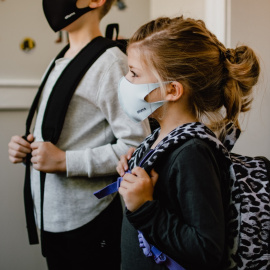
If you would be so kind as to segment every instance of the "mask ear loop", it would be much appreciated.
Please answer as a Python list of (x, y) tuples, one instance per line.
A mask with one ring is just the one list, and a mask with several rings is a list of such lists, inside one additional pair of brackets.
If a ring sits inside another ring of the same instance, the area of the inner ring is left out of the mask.
[[(151, 115), (153, 112), (152, 106), (151, 102), (147, 102), (150, 104)], [(156, 90), (155, 89), (151, 91), (149, 89), (149, 84), (148, 86), (148, 96), (152, 91)]]
[[(167, 93), (167, 85), (171, 84), (173, 81), (167, 81), (163, 82), (160, 86), (160, 89), (161, 87), (163, 91), (161, 92), (166, 93)], [(159, 115), (158, 117), (160, 121), (162, 118), (163, 118), (166, 113), (167, 108), (166, 101), (165, 103), (162, 107), (162, 115)]]
[[(153, 88), (150, 92), (149, 89), (149, 84), (148, 87), (148, 95), (152, 92), (158, 89), (159, 88), (161, 92), (161, 86), (162, 88), (164, 83), (160, 84), (159, 82), (159, 86), (154, 89)], [(153, 114), (154, 113), (156, 109), (153, 109), (152, 103), (154, 103), (159, 102), (157, 101), (155, 102), (147, 102), (150, 104), (151, 114)]]
[[(160, 88), (160, 86), (154, 89), (153, 88), (150, 92), (150, 88), (149, 85), (147, 85), (148, 89), (148, 93), (145, 97), (149, 95), (150, 93), (159, 88)], [(153, 114), (155, 110), (153, 110), (153, 108), (152, 103), (156, 103), (154, 102), (146, 102), (150, 105), (151, 113), (152, 114)]]

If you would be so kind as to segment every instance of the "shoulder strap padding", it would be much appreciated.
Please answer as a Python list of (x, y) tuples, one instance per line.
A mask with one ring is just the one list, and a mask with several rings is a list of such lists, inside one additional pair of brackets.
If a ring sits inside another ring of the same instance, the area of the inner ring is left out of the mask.
[(59, 78), (55, 84), (52, 92), (49, 98), (44, 115), (42, 127), (42, 133), (44, 141), (50, 141), (55, 144), (56, 144), (59, 138), (63, 125), (68, 107), (71, 99), (78, 85), (85, 74), (90, 67), (100, 56), (107, 49), (117, 45), (114, 41), (101, 37), (97, 37), (88, 44), (69, 64), (64, 70)]

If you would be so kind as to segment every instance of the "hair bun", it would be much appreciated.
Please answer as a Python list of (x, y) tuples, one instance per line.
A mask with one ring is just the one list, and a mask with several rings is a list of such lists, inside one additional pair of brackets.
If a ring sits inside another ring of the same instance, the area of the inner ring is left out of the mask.
[(235, 57), (235, 50), (233, 49), (227, 49), (225, 53), (224, 54), (225, 59), (226, 59), (233, 64), (237, 61), (234, 60), (236, 60)]

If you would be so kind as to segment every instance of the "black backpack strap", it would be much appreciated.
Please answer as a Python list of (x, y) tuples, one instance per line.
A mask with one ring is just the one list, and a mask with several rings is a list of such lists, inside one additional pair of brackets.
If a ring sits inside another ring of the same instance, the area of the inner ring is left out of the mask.
[(76, 89), (82, 78), (93, 63), (103, 54), (105, 50), (109, 48), (117, 45), (114, 41), (101, 37), (97, 37), (89, 43), (86, 47), (82, 49), (79, 53), (69, 64), (65, 69), (55, 84), (52, 92), (49, 98), (45, 112), (42, 127), (42, 133), (44, 141), (50, 141), (55, 144), (56, 144), (59, 138), (63, 125), (65, 118), (66, 112), (68, 108), (70, 101)]
[[(117, 45), (114, 41), (101, 37), (97, 37), (88, 44), (69, 64), (65, 69), (55, 84), (47, 104), (42, 125), (42, 133), (44, 141), (50, 141), (55, 144), (58, 140), (62, 129), (68, 107), (71, 99), (79, 83), (84, 75), (90, 67), (106, 49)], [(26, 161), (26, 166), (24, 190), (24, 196), (26, 220), (29, 240), (29, 244), (39, 244), (38, 237), (36, 228), (32, 195), (31, 191), (30, 170), (30, 163), (31, 155), (28, 155)], [(51, 71), (55, 65), (55, 60), (49, 68), (40, 86), (37, 94), (30, 109), (26, 122), (26, 132), (24, 138), (30, 133), (30, 129), (35, 112), (37, 108), (42, 91)], [(42, 241), (42, 232), (44, 228), (43, 219), (43, 204), (45, 181), (45, 174), (41, 172), (41, 234), (41, 243)], [(59, 54), (56, 59), (63, 57), (69, 46), (68, 44)], [(43, 255), (45, 255), (45, 251), (43, 250)]]
[[(36, 228), (35, 218), (33, 209), (34, 209), (33, 201), (32, 197), (31, 186), (30, 176), (31, 154), (28, 154), (25, 161), (25, 170), (24, 193), (24, 203), (25, 209), (26, 223), (30, 245), (39, 243), (38, 236)], [(69, 46), (68, 44), (57, 56), (48, 69), (41, 84), (37, 93), (30, 108), (26, 122), (26, 129), (25, 134), (23, 137), (26, 141), (28, 135), (30, 132), (31, 125), (37, 108), (42, 91), (50, 73), (55, 65), (55, 60), (59, 58), (64, 56), (65, 52), (68, 50)]]
[(66, 45), (56, 57), (54, 61), (52, 62), (45, 75), (43, 79), (36, 95), (34, 99), (30, 108), (26, 122), (26, 128), (25, 137), (27, 137), (27, 136), (30, 132), (31, 125), (38, 105), (39, 101), (41, 95), (45, 84), (51, 72), (55, 65), (55, 61), (60, 58), (63, 57), (66, 52), (69, 48), (69, 45)]
[(31, 190), (30, 171), (30, 163), (31, 155), (28, 154), (26, 157), (25, 164), (25, 171), (24, 192), (24, 204), (26, 221), (26, 225), (28, 233), (29, 242), (32, 246), (32, 244), (37, 244), (39, 243), (35, 220), (34, 211), (33, 212), (34, 207)]
[[(128, 39), (118, 39), (119, 31), (119, 24), (115, 23), (111, 24), (108, 24), (106, 28), (105, 35), (105, 37), (111, 40), (114, 40), (119, 48), (120, 50), (121, 48), (122, 52), (126, 53), (126, 51), (128, 43)], [(114, 33), (116, 34), (114, 37)]]
[(46, 243), (44, 237), (44, 217), (43, 212), (44, 200), (45, 182), (46, 177), (46, 173), (42, 172), (40, 172), (40, 208), (41, 218), (40, 222), (41, 226), (40, 230), (41, 246), (42, 255), (45, 257), (46, 257)]
[(116, 38), (115, 36), (116, 41), (118, 39), (119, 31), (119, 24), (115, 23), (107, 25), (105, 33), (105, 37), (112, 40), (114, 35), (114, 30), (116, 33)]

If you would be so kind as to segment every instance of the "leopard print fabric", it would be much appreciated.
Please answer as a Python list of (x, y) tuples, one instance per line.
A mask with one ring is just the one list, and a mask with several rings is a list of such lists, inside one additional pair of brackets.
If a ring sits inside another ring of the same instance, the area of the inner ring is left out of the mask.
[[(221, 156), (228, 171), (228, 178), (230, 189), (229, 193), (228, 226), (228, 259), (223, 269), (270, 269), (269, 240), (270, 214), (269, 193), (269, 180), (266, 176), (266, 170), (265, 163), (261, 160), (233, 154), (229, 152), (233, 147), (236, 140), (240, 135), (240, 131), (228, 125), (228, 132), (224, 139), (224, 144), (219, 141), (213, 132), (200, 122), (186, 124), (178, 127), (172, 131), (156, 146), (154, 150), (142, 166), (148, 173), (153, 167), (155, 162), (163, 157), (163, 154), (167, 151), (178, 147), (187, 141), (192, 138), (199, 138), (207, 142)], [(153, 133), (146, 138), (134, 153), (129, 162), (129, 168), (131, 169), (138, 165), (144, 153), (148, 150), (158, 137), (160, 129), (156, 129)]]
[(236, 218), (240, 215), (240, 220), (239, 243), (237, 252), (234, 256), (233, 265), (238, 267), (228, 269), (270, 269), (270, 209), (269, 186), (269, 179), (267, 176), (267, 171), (265, 162), (261, 159), (253, 158), (232, 153), (230, 156), (233, 164), (233, 167), (237, 177), (237, 181), (233, 183), (232, 189), (232, 196), (234, 205), (231, 205), (232, 209), (235, 204), (240, 208), (240, 212), (234, 212)]

